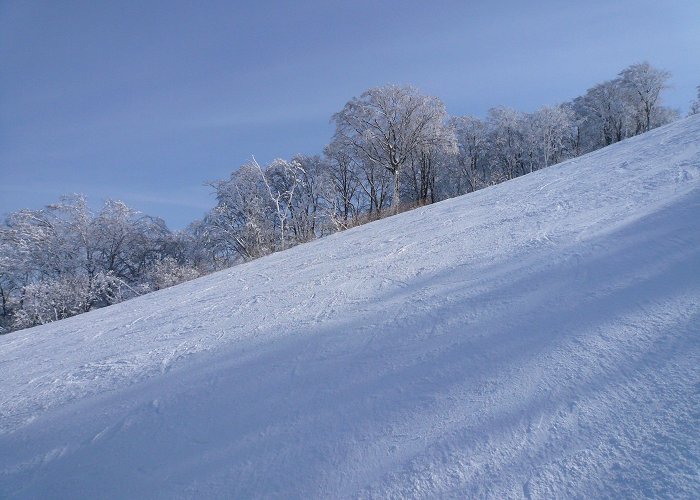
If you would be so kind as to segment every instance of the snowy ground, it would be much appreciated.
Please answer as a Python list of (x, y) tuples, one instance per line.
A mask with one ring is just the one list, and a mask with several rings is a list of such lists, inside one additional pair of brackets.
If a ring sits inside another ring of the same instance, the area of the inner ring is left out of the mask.
[(594, 153), (490, 189), (390, 218), (138, 299), (53, 324), (0, 337), (0, 497), (104, 498), (115, 497), (268, 497), (291, 498), (367, 497), (700, 497), (700, 115)]

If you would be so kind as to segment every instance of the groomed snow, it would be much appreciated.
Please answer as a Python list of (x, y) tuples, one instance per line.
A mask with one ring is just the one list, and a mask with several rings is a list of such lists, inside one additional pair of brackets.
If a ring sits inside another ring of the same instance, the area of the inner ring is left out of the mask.
[(526, 497), (700, 497), (700, 115), (536, 173), (479, 192), (373, 223), (147, 296), (67, 320), (0, 337), (0, 498), (137, 498)]

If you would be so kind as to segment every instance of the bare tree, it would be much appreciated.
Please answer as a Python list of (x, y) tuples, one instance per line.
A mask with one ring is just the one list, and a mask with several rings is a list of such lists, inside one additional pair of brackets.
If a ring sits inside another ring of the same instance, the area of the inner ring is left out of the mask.
[(455, 133), (458, 149), (457, 154), (454, 158), (456, 162), (455, 182), (457, 186), (455, 194), (462, 194), (475, 191), (479, 188), (479, 184), (485, 181), (485, 174), (488, 145), (488, 137), (486, 123), (480, 119), (470, 116), (461, 116), (450, 119), (450, 124)]
[(334, 141), (352, 148), (354, 154), (387, 170), (393, 177), (393, 188), (392, 205), (394, 213), (398, 213), (400, 202), (400, 181), (402, 168), (409, 161), (412, 154), (437, 140), (446, 117), (444, 105), (438, 98), (422, 95), (415, 87), (390, 85), (370, 89), (348, 102), (342, 110), (333, 116), (336, 127)]
[(574, 128), (574, 115), (570, 108), (563, 106), (557, 106), (553, 107), (545, 106), (535, 112), (532, 116), (531, 122), (533, 137), (536, 142), (541, 162), (538, 168), (543, 168), (552, 164), (556, 164), (564, 159), (568, 145), (573, 142)]
[(446, 123), (442, 127), (436, 128), (433, 140), (424, 142), (415, 149), (411, 155), (406, 170), (409, 189), (417, 206), (437, 202), (441, 196), (438, 190), (438, 179), (445, 174), (449, 156), (457, 154), (457, 142), (453, 128)]
[(617, 142), (631, 135), (630, 129), (632, 128), (633, 112), (625, 96), (625, 92), (619, 79), (615, 79), (598, 84), (587, 91), (585, 95), (576, 99), (574, 103), (581, 116), (586, 118), (585, 122), (590, 131), (591, 144), (586, 149), (593, 150)]
[(211, 183), (216, 191), (217, 204), (206, 216), (198, 232), (203, 243), (210, 251), (215, 268), (222, 268), (233, 264), (239, 260), (246, 261), (273, 252), (275, 245), (277, 220), (275, 216), (275, 208), (272, 204), (263, 171), (258, 164), (252, 162), (242, 166), (230, 175), (230, 179)]
[(297, 177), (298, 186), (291, 200), (292, 210), (292, 221), (291, 226), (298, 244), (325, 235), (329, 230), (329, 219), (333, 211), (332, 205), (333, 193), (332, 181), (326, 163), (317, 155), (300, 155), (295, 155), (291, 162), (298, 167), (293, 171)]
[(667, 88), (667, 83), (671, 73), (654, 68), (647, 62), (629, 66), (620, 73), (621, 85), (628, 93), (627, 97), (636, 112), (636, 122), (635, 135), (650, 130), (652, 123), (652, 118), (658, 106), (660, 95), (663, 89)]
[(324, 149), (324, 153), (328, 161), (325, 164), (328, 171), (328, 175), (334, 194), (332, 202), (333, 212), (333, 221), (339, 228), (344, 229), (356, 220), (361, 208), (359, 170), (355, 158), (345, 145), (341, 143), (333, 142)]
[(491, 176), (497, 176), (491, 180), (498, 182), (500, 174), (506, 180), (512, 179), (519, 175), (523, 167), (523, 114), (510, 108), (502, 107), (489, 109), (487, 123), (489, 130), (489, 153), (492, 166)]
[(390, 188), (392, 181), (389, 170), (368, 159), (360, 157), (361, 182), (360, 184), (361, 188), (368, 200), (367, 212), (370, 219), (377, 217), (381, 217), (390, 197)]

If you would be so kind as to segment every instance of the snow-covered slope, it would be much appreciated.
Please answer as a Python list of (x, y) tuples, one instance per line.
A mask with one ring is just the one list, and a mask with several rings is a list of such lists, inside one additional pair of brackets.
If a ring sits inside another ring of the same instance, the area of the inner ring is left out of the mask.
[(390, 218), (119, 305), (0, 338), (0, 497), (102, 498), (238, 497), (320, 498), (339, 497), (551, 497), (700, 496), (700, 119), (700, 115), (502, 185)]

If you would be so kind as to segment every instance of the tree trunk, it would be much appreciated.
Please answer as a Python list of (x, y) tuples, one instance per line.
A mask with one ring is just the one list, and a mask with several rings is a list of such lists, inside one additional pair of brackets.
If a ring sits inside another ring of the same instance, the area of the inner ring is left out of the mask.
[(393, 214), (399, 214), (400, 192), (400, 171), (398, 167), (395, 167), (393, 172), (394, 174), (394, 185), (393, 208)]

